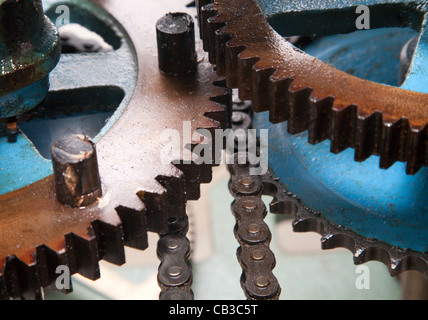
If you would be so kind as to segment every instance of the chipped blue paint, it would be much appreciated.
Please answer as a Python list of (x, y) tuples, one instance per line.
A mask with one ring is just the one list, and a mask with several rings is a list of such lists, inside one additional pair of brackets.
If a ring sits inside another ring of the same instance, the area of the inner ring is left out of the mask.
[[(23, 133), (18, 134), (16, 143), (8, 143), (6, 135), (0, 136), (0, 195), (6, 194), (15, 190), (20, 189), (32, 183), (40, 180), (52, 174), (52, 167), (51, 162), (40, 156), (40, 155), (32, 143)], [(0, 132), (2, 131), (0, 127)]]

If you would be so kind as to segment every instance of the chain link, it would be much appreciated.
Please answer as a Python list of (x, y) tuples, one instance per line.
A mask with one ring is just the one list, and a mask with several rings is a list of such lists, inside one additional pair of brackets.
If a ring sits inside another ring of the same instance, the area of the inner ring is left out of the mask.
[[(263, 181), (261, 176), (250, 175), (250, 171), (251, 165), (249, 159), (251, 155), (247, 153), (248, 149), (242, 150), (238, 141), (235, 141), (235, 152), (233, 164), (228, 166), (231, 177), (229, 184), (229, 190), (235, 199), (232, 204), (232, 212), (236, 220), (236, 224), (234, 230), (235, 236), (240, 246), (237, 251), (237, 258), (242, 268), (241, 285), (248, 300), (275, 300), (279, 299), (281, 288), (276, 278), (272, 272), (276, 263), (274, 254), (270, 249), (270, 244), (272, 236), (268, 226), (264, 221), (267, 214), (266, 206), (262, 200), (263, 190)], [(235, 102), (232, 120), (234, 130), (242, 129), (247, 130), (251, 128), (251, 107), (249, 104), (244, 109), (242, 103)]]
[(192, 267), (189, 259), (191, 251), (190, 241), (186, 236), (189, 228), (188, 217), (171, 221), (169, 225), (169, 232), (166, 234), (161, 234), (157, 246), (157, 254), (161, 262), (158, 271), (158, 283), (161, 289), (160, 300), (194, 300), (194, 295), (191, 286), (193, 278)]

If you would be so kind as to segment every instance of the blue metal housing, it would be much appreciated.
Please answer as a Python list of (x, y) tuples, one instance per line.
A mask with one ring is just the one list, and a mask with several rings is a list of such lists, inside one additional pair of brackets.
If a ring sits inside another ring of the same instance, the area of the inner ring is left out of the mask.
[[(388, 170), (379, 170), (379, 157), (373, 156), (361, 164), (354, 161), (354, 151), (349, 149), (339, 154), (331, 154), (329, 140), (314, 146), (308, 143), (308, 133), (292, 135), (287, 132), (287, 124), (272, 125), (266, 112), (255, 115), (255, 128), (269, 128), (269, 164), (271, 169), (290, 192), (299, 196), (306, 206), (321, 213), (334, 224), (341, 225), (363, 236), (376, 239), (387, 244), (420, 252), (428, 252), (428, 169), (424, 168), (414, 176), (406, 175), (403, 163), (397, 163)], [(257, 0), (272, 26), (283, 36), (302, 35), (312, 35), (313, 30), (319, 31), (324, 37), (304, 49), (307, 53), (337, 68), (362, 78), (388, 85), (399, 85), (398, 75), (400, 67), (399, 54), (405, 43), (420, 33), (418, 44), (407, 78), (401, 88), (428, 93), (428, 51), (426, 1), (322, 1), (313, 2), (303, 1)], [(362, 4), (368, 5), (374, 15), (372, 19), (374, 28), (387, 27), (411, 27), (366, 30), (350, 33), (355, 30), (355, 7)], [(395, 20), (399, 15), (401, 20)]]

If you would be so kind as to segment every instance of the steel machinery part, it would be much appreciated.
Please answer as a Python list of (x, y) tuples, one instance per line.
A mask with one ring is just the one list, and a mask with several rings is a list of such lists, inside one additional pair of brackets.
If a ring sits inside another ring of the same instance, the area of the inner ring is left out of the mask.
[(351, 32), (356, 30), (355, 8), (361, 3), (357, 1), (340, 1), (328, 2), (243, 0), (235, 1), (219, 0), (215, 1), (199, 0), (202, 36), (211, 61), (216, 64), (218, 74), (226, 76), (228, 87), (239, 88), (239, 94), (242, 100), (252, 99), (255, 112), (269, 111), (270, 121), (274, 123), (288, 121), (288, 131), (295, 134), (307, 130), (309, 142), (315, 144), (327, 139), (331, 140), (331, 152), (338, 153), (350, 147), (355, 148), (355, 161), (363, 161), (372, 155), (380, 155), (380, 168), (390, 168), (396, 161), (407, 162), (407, 174), (415, 174), (423, 166), (428, 165), (427, 150), (427, 110), (428, 98), (426, 90), (426, 52), (427, 6), (425, 1), (406, 1), (392, 0), (364, 2), (376, 17), (373, 28), (386, 27), (412, 27), (421, 33), (407, 78), (402, 87), (398, 88), (360, 79), (338, 70), (306, 54), (289, 43), (282, 37), (299, 35), (306, 36)]
[[(200, 0), (198, 9), (205, 50), (209, 52), (211, 62), (215, 64), (218, 74), (226, 76), (228, 87), (238, 89), (241, 100), (251, 100), (255, 113), (255, 128), (270, 128), (269, 148), (269, 164), (272, 172), (265, 177), (267, 193), (275, 197), (271, 207), (272, 212), (288, 213), (296, 216), (295, 232), (314, 231), (322, 234), (322, 249), (344, 247), (352, 250), (356, 264), (378, 259), (385, 263), (394, 277), (403, 271), (415, 269), (427, 275), (427, 248), (426, 201), (423, 195), (426, 189), (426, 159), (427, 103), (426, 86), (414, 82), (424, 83), (424, 51), (426, 40), (426, 7), (424, 2), (417, 6), (404, 1), (369, 1), (365, 3), (377, 17), (383, 18), (377, 28), (384, 26), (409, 26), (421, 31), (413, 60), (404, 85), (398, 88), (360, 79), (338, 70), (292, 46), (283, 36), (346, 33), (355, 30), (355, 9), (357, 4), (351, 1), (329, 3), (319, 2), (273, 1), (206, 1)], [(367, 160), (371, 155), (379, 155), (382, 170), (374, 168), (375, 157)], [(407, 162), (407, 171), (401, 166), (393, 166), (396, 161)], [(354, 159), (349, 158), (348, 146), (355, 149)], [(384, 12), (394, 13), (395, 18), (387, 19)], [(330, 150), (326, 151), (326, 138), (331, 140)], [(341, 154), (328, 156), (328, 151)], [(286, 121), (286, 125), (270, 125), (278, 123)], [(366, 161), (360, 165), (352, 161)]]
[[(178, 76), (167, 75), (158, 69), (156, 34), (156, 21), (165, 14), (165, 9), (178, 12), (186, 10), (187, 1), (128, 1), (44, 1), (46, 13), (55, 19), (56, 5), (65, 5), (71, 10), (70, 22), (80, 23), (109, 40), (114, 50), (108, 52), (63, 54), (60, 63), (51, 74), (51, 90), (47, 97), (54, 103), (41, 106), (17, 124), (24, 128), (26, 118), (48, 118), (57, 113), (64, 114), (76, 110), (72, 108), (56, 109), (63, 101), (74, 103), (79, 112), (82, 106), (95, 110), (103, 105), (103, 101), (119, 96), (117, 108), (100, 132), (93, 136), (98, 160), (94, 163), (90, 155), (84, 159), (90, 167), (98, 166), (101, 189), (96, 176), (92, 187), (86, 189), (86, 170), (73, 171), (76, 165), (60, 157), (54, 170), (70, 177), (62, 189), (72, 186), (79, 187), (84, 194), (91, 193), (93, 187), (103, 194), (93, 204), (91, 199), (85, 207), (73, 198), (58, 202), (51, 162), (41, 157), (28, 137), (20, 130), (15, 143), (7, 143), (2, 129), (0, 159), (9, 171), (1, 171), (0, 218), (0, 298), (42, 298), (42, 288), (54, 285), (57, 277), (56, 268), (60, 265), (67, 265), (72, 275), (77, 273), (94, 280), (100, 277), (98, 261), (102, 259), (118, 265), (125, 263), (124, 245), (143, 250), (147, 248), (147, 232), (155, 232), (168, 237), (176, 222), (186, 218), (185, 201), (199, 199), (199, 184), (211, 181), (211, 164), (196, 164), (194, 153), (184, 147), (178, 156), (164, 152), (161, 160), (161, 151), (170, 148), (167, 140), (161, 138), (165, 129), (174, 130), (183, 137), (183, 122), (190, 123), (189, 141), (183, 138), (183, 143), (193, 147), (209, 141), (196, 133), (197, 129), (213, 130), (226, 125), (226, 108), (231, 99), (229, 91), (208, 62), (202, 57), (199, 42), (196, 48), (199, 55), (195, 72)], [(76, 147), (83, 150), (73, 150), (72, 154), (87, 154), (85, 143), (76, 143)], [(54, 157), (71, 148), (59, 145), (53, 152)], [(72, 171), (83, 177), (74, 179)], [(21, 179), (14, 179), (19, 171)], [(186, 265), (185, 249), (183, 261)], [(94, 102), (85, 104), (86, 99)]]
[[(271, 234), (267, 225), (264, 220), (267, 213), (265, 203), (261, 196), (268, 196), (272, 197), (269, 207), (270, 213), (293, 220), (292, 224), (294, 232), (318, 232), (321, 236), (321, 246), (323, 250), (339, 248), (345, 248), (352, 252), (355, 265), (363, 264), (372, 261), (379, 261), (386, 265), (391, 276), (398, 276), (406, 271), (415, 270), (422, 274), (419, 280), (428, 279), (428, 254), (404, 249), (381, 242), (374, 238), (370, 238), (359, 235), (347, 227), (333, 223), (321, 213), (313, 210), (305, 205), (300, 198), (286, 189), (280, 179), (270, 170), (261, 176), (251, 174), (251, 169), (257, 161), (249, 161), (255, 155), (246, 149), (239, 149), (239, 143), (235, 147), (234, 162), (228, 166), (231, 177), (229, 183), (229, 190), (235, 199), (232, 204), (232, 212), (236, 219), (235, 235), (240, 245), (237, 252), (238, 260), (242, 267), (241, 285), (247, 298), (251, 300), (264, 300), (279, 299), (281, 292), (281, 288), (274, 274), (276, 263), (274, 253), (270, 249)], [(235, 130), (248, 128), (244, 123), (239, 126), (235, 124)], [(238, 106), (233, 113), (241, 113)], [(260, 140), (257, 155), (260, 156)]]

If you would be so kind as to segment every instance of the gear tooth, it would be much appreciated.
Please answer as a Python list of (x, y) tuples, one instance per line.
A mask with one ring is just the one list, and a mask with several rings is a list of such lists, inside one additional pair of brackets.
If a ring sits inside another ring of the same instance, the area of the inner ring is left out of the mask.
[(210, 183), (212, 180), (212, 166), (207, 164), (201, 164), (200, 167), (200, 182), (204, 184)]
[(275, 70), (271, 68), (264, 69), (262, 68), (258, 68), (258, 65), (256, 64), (252, 74), (252, 94), (253, 110), (256, 112), (261, 112), (268, 111), (271, 103), (270, 95), (269, 87), (270, 89), (270, 78), (272, 74), (273, 74)]
[(424, 129), (422, 134), (421, 149), (421, 153), (423, 157), (423, 164), (424, 166), (428, 166), (428, 125), (426, 125)]
[(190, 164), (176, 164), (176, 167), (180, 169), (183, 173), (185, 178), (186, 186), (186, 192), (187, 200), (198, 200), (201, 194), (200, 190), (201, 178), (200, 180), (201, 172), (201, 165), (194, 162)]
[(125, 263), (124, 238), (122, 223), (113, 224), (105, 222), (99, 219), (92, 222), (93, 229), (96, 236), (97, 244), (99, 255), (99, 259), (103, 259), (113, 264), (119, 265), (123, 265)]
[(339, 230), (333, 228), (329, 228), (330, 230), (329, 232), (325, 233), (322, 237), (321, 241), (323, 250), (326, 250), (338, 248), (345, 248), (351, 251), (352, 252), (354, 252), (355, 248), (355, 242), (353, 238)]
[(422, 167), (422, 166), (427, 164), (428, 152), (428, 126), (425, 126), (423, 130), (419, 131), (415, 129), (412, 130), (409, 136), (408, 150), (407, 152), (408, 156), (407, 169), (406, 168), (407, 174), (412, 175), (416, 174)]
[(382, 113), (376, 112), (366, 117), (358, 116), (357, 118), (355, 132), (355, 140), (354, 144), (355, 152), (355, 161), (360, 162), (364, 161), (372, 155), (376, 155), (380, 154), (379, 150), (383, 136), (382, 123)]
[(204, 22), (202, 15), (202, 8), (207, 5), (211, 3), (212, 3), (213, 0), (196, 0), (195, 3), (196, 8), (197, 12), (199, 29), (200, 33), (200, 38), (203, 39), (202, 24), (203, 20)]
[(289, 109), (290, 101), (290, 96), (289, 89), (293, 81), (292, 79), (273, 79), (270, 82), (269, 93), (271, 97), (271, 104), (270, 108), (269, 117), (270, 121), (275, 124), (283, 122), (288, 120), (290, 116), (290, 107)]
[(205, 113), (205, 117), (209, 118), (220, 123), (220, 128), (227, 128), (231, 127), (232, 103), (232, 90), (226, 87), (226, 80), (222, 79), (213, 83), (213, 85), (217, 88), (219, 92), (211, 96), (210, 100), (222, 106), (219, 110), (211, 111)]
[[(210, 63), (215, 64), (222, 59), (222, 53), (224, 50), (225, 41), (231, 40), (231, 36), (226, 33), (223, 33), (221, 30), (226, 24), (219, 19), (218, 16), (213, 16), (208, 19), (208, 32), (210, 35), (208, 43), (208, 55)], [(221, 70), (224, 70), (223, 66)]]
[(6, 260), (6, 264), (4, 270), (4, 274), (8, 295), (9, 297), (14, 298), (21, 298), (27, 300), (39, 300), (43, 299), (43, 295), (39, 280), (37, 275), (36, 264), (28, 265), (24, 262), (15, 256), (9, 256)]
[(234, 36), (230, 34), (222, 28), (218, 30), (217, 30), (215, 34), (215, 53), (216, 61), (215, 59), (216, 69), (217, 75), (222, 76), (226, 76), (227, 70), (226, 65), (226, 61), (227, 43), (234, 38)]
[(305, 88), (296, 90), (292, 87), (295, 82), (290, 87), (291, 92), (290, 96), (291, 96), (289, 107), (290, 112), (290, 116), (288, 122), (288, 131), (292, 134), (296, 134), (304, 131), (309, 128), (309, 115), (311, 107), (311, 102), (310, 98), (313, 90), (312, 88)]
[(405, 152), (408, 138), (407, 137), (410, 131), (409, 123), (407, 119), (400, 119), (400, 120), (391, 125), (384, 125), (384, 140), (383, 145), (381, 149), (380, 160), (380, 167), (383, 169), (388, 169), (398, 161), (406, 161)]
[(361, 247), (358, 255), (354, 255), (354, 260), (355, 264), (362, 264), (371, 261), (379, 261), (383, 263), (389, 268), (390, 266), (391, 258), (389, 253), (388, 250), (378, 246), (371, 246), (367, 247)]
[(407, 252), (400, 252), (391, 256), (391, 264), (390, 268), (391, 276), (396, 276), (403, 272), (407, 270), (414, 270), (420, 272), (424, 275), (427, 280), (428, 274), (426, 272), (428, 265), (428, 260), (422, 256), (416, 255), (408, 255)]
[(293, 231), (296, 232), (300, 233), (305, 232), (316, 232), (322, 235), (325, 233), (325, 225), (320, 220), (315, 218), (311, 218), (301, 217), (299, 211), (296, 218), (293, 222)]
[(331, 136), (332, 126), (332, 109), (334, 101), (334, 97), (327, 97), (311, 104), (310, 115), (310, 120), (308, 134), (308, 141), (312, 144), (316, 144), (321, 142), (327, 139)]
[(136, 210), (120, 206), (116, 210), (122, 222), (122, 226), (124, 238), (125, 245), (136, 249), (143, 250), (148, 248), (147, 224), (147, 211), (145, 207), (142, 211), (136, 211)]
[(238, 78), (239, 78), (238, 72), (239, 56), (247, 47), (241, 45), (234, 40), (237, 38), (233, 38), (227, 43), (226, 50), (226, 63), (225, 61), (226, 69), (226, 81), (228, 88), (238, 88), (239, 84)]
[(181, 177), (162, 176), (158, 176), (155, 180), (159, 182), (165, 189), (165, 193), (162, 195), (163, 201), (162, 211), (165, 211), (169, 219), (170, 218), (181, 218), (186, 216), (186, 186), (185, 182), (184, 175), (181, 175)]
[(7, 290), (6, 282), (5, 277), (2, 272), (1, 274), (0, 272), (0, 300), (9, 300), (10, 297), (9, 296)]
[(214, 40), (214, 35), (212, 31), (216, 31), (209, 26), (209, 19), (219, 14), (219, 13), (215, 8), (213, 4), (208, 4), (204, 6), (203, 6), (200, 11), (201, 15), (201, 20), (200, 18), (201, 23), (200, 27), (201, 37), (203, 40), (203, 49), (208, 52), (211, 47)]
[(284, 195), (286, 192), (284, 188), (279, 182), (274, 180), (270, 174), (267, 174), (262, 177), (263, 183), (263, 194), (273, 197), (273, 198), (270, 204), (270, 212), (276, 214), (284, 214), (292, 216), (296, 216), (298, 210), (298, 206), (294, 201)]
[(100, 278), (100, 271), (98, 262), (99, 258), (96, 238), (92, 236), (85, 238), (73, 233), (70, 233), (65, 235), (66, 252), (68, 261), (68, 265), (71, 274), (79, 273), (81, 275), (87, 278), (92, 280), (96, 280)]
[(291, 201), (288, 201), (275, 197), (270, 204), (270, 212), (276, 214), (285, 214), (293, 216), (297, 212), (297, 208), (296, 204)]
[(238, 80), (239, 98), (243, 101), (252, 99), (252, 71), (255, 64), (259, 61), (258, 57), (251, 56), (247, 56), (249, 50), (245, 50), (238, 56)]
[(351, 105), (343, 109), (338, 110), (333, 107), (332, 112), (332, 127), (330, 141), (331, 139), (331, 152), (336, 153), (340, 153), (348, 148), (353, 146), (354, 137), (355, 133), (355, 124), (357, 116), (357, 108), (355, 105)]
[[(37, 273), (39, 277), (40, 285), (43, 287), (50, 287), (54, 289), (58, 290), (54, 284), (58, 276), (56, 272), (58, 266), (64, 265), (68, 265), (67, 257), (65, 251), (59, 252), (59, 253), (45, 245), (41, 245), (36, 248), (37, 266)], [(60, 290), (65, 294), (72, 292), (72, 288)], [(71, 284), (71, 273), (70, 275), (69, 283)]]

